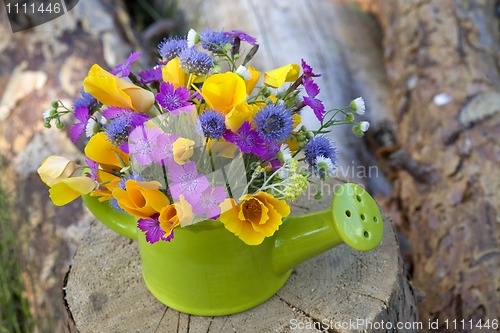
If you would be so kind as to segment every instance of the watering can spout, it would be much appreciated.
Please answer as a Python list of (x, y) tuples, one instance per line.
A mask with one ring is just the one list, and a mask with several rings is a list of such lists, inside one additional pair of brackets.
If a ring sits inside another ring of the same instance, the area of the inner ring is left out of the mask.
[(376, 247), (382, 239), (383, 233), (383, 220), (377, 205), (371, 196), (360, 186), (349, 182), (336, 188), (330, 209), (287, 218), (276, 234), (272, 260), (275, 272), (281, 274), (288, 271), (302, 262), (329, 249), (344, 243), (359, 251), (368, 251)]

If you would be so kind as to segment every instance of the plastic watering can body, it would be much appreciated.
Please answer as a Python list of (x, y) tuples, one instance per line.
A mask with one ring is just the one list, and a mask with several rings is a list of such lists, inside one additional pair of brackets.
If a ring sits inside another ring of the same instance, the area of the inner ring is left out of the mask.
[(346, 184), (338, 187), (330, 209), (299, 216), (287, 218), (273, 236), (266, 238), (262, 244), (255, 246), (247, 245), (226, 229), (220, 221), (208, 220), (175, 230), (174, 239), (170, 242), (159, 242), (152, 244), (147, 243), (144, 235), (137, 227), (137, 219), (127, 214), (119, 213), (114, 210), (106, 203), (101, 203), (95, 197), (85, 196), (84, 202), (97, 219), (116, 232), (137, 240), (141, 256), (143, 278), (149, 290), (158, 300), (172, 308), (189, 314), (210, 316), (237, 313), (251, 308), (267, 300), (285, 284), (294, 266), (316, 255), (344, 242), (358, 250), (367, 251), (377, 246), (382, 238), (383, 228), (381, 215), (373, 199), (360, 187), (354, 184)]

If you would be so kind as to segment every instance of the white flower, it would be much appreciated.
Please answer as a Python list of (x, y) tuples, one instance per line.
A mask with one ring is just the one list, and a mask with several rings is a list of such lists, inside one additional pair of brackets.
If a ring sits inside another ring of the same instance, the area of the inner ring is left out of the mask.
[(366, 132), (369, 128), (370, 127), (370, 123), (366, 121), (363, 121), (359, 123), (359, 126), (362, 132)]
[(365, 103), (363, 98), (362, 97), (358, 97), (350, 103), (349, 107), (358, 114), (362, 116), (365, 112)]
[(85, 129), (85, 133), (87, 137), (91, 137), (98, 132), (98, 131), (100, 127), (99, 125), (94, 118), (90, 118), (87, 123)]
[(288, 160), (292, 158), (291, 152), (289, 147), (285, 144), (283, 144), (280, 146), (280, 150), (282, 154), (283, 158), (283, 162), (287, 162)]
[(188, 48), (191, 47), (192, 47), (199, 42), (200, 38), (199, 34), (193, 29), (191, 29), (188, 31), (187, 38), (187, 44)]
[(323, 176), (331, 176), (334, 172), (335, 167), (331, 159), (323, 156), (320, 156), (316, 157), (315, 162), (316, 169), (318, 173), (319, 174)]
[(249, 70), (244, 66), (241, 65), (237, 68), (236, 73), (237, 74), (238, 74), (245, 80), (247, 80), (251, 78), (252, 76)]

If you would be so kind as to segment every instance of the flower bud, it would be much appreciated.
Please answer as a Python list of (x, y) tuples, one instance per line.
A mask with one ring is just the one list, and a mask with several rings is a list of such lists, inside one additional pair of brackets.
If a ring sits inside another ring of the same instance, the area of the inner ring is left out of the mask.
[(349, 113), (345, 114), (344, 120), (348, 122), (352, 122), (354, 119), (354, 114), (352, 113)]

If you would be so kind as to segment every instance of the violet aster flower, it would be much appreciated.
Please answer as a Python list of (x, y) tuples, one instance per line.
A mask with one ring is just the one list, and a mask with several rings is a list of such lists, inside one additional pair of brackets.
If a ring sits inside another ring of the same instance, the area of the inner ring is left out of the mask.
[(306, 63), (304, 59), (301, 59), (301, 66), (303, 70), (303, 77), (307, 78), (306, 79), (314, 77), (318, 77), (322, 75), (313, 73), (313, 70), (311, 66)]
[(321, 76), (321, 74), (315, 74), (311, 66), (309, 65), (302, 58), (302, 70), (303, 68), (302, 83), (308, 96), (303, 96), (304, 103), (312, 109), (318, 120), (322, 121), (324, 117), (325, 108), (321, 100), (316, 98), (320, 91), (318, 85), (314, 82), (313, 78)]
[(311, 167), (315, 167), (316, 163), (316, 159), (321, 156), (322, 156), (331, 160), (334, 165), (335, 163), (336, 155), (336, 151), (332, 146), (329, 140), (322, 135), (313, 137), (305, 146), (304, 151), (306, 161)]
[(150, 69), (139, 72), (140, 82), (142, 84), (148, 84), (157, 81), (161, 81), (162, 79), (162, 70), (161, 66), (158, 65)]
[(147, 165), (152, 163), (155, 159), (154, 155), (157, 150), (157, 138), (163, 133), (157, 128), (145, 128), (144, 126), (140, 126), (132, 130), (129, 136), (129, 152), (136, 160), (140, 165)]
[(91, 117), (89, 113), (89, 108), (88, 110), (87, 106), (82, 105), (75, 108), (74, 114), (75, 118), (79, 121), (74, 124), (69, 133), (70, 136), (72, 141), (75, 142), (79, 139), (84, 132), (88, 122)]
[(182, 112), (190, 112), (194, 109), (194, 105), (187, 101), (190, 97), (189, 90), (182, 86), (175, 89), (173, 84), (166, 82), (162, 82), (159, 89), (160, 91), (156, 95), (156, 101), (163, 107), (171, 113), (178, 116)]
[(219, 112), (214, 110), (204, 111), (200, 116), (199, 119), (203, 133), (206, 137), (214, 139), (221, 139), (225, 131), (225, 119), (223, 115)]
[(194, 207), (200, 199), (200, 194), (209, 187), (209, 183), (207, 179), (203, 174), (199, 175), (197, 171), (195, 162), (189, 162), (183, 165), (173, 164), (168, 167), (168, 174), (170, 181), (169, 187), (172, 197), (176, 199), (180, 199), (180, 195), (184, 195), (186, 201)]
[(160, 56), (168, 61), (169, 61), (179, 56), (180, 52), (187, 48), (187, 42), (185, 39), (175, 38), (170, 38), (168, 39), (164, 38), (162, 42), (158, 46), (158, 51)]
[(322, 121), (324, 119), (325, 109), (325, 108), (322, 101), (318, 99), (309, 97), (304, 95), (303, 100), (304, 98), (304, 103), (312, 109), (318, 120)]
[(241, 152), (246, 153), (251, 153), (258, 154), (264, 146), (265, 141), (260, 137), (257, 131), (251, 129), (251, 124), (247, 121), (242, 124), (242, 126), (238, 129), (237, 134), (229, 130), (226, 130), (224, 137), (226, 140), (237, 145)]
[(254, 122), (261, 137), (267, 141), (272, 142), (278, 142), (287, 139), (290, 135), (293, 128), (292, 114), (290, 110), (287, 110), (284, 105), (274, 105), (270, 104), (258, 111), (254, 118)]
[(90, 171), (85, 173), (86, 176), (94, 180), (94, 181), (99, 182), (97, 176), (99, 164), (89, 158), (86, 158), (86, 163), (90, 170)]
[(209, 55), (196, 49), (192, 47), (183, 50), (179, 55), (180, 60), (182, 69), (188, 73), (192, 73), (198, 76), (203, 76), (208, 74), (213, 67), (213, 62)]
[(231, 30), (225, 32), (226, 35), (233, 39), (237, 38), (250, 44), (255, 46), (256, 45), (257, 45), (257, 39), (249, 35), (242, 31), (238, 30)]
[(165, 235), (165, 231), (162, 229), (158, 220), (158, 214), (156, 214), (152, 217), (148, 218), (142, 218), (138, 220), (137, 226), (141, 231), (145, 232), (146, 237), (146, 241), (152, 244), (156, 243)]
[(206, 29), (199, 33), (202, 47), (207, 50), (214, 52), (220, 52), (220, 48), (227, 44), (231, 44), (232, 40), (226, 33), (219, 31), (214, 31), (210, 29)]
[(123, 64), (120, 64), (114, 67), (116, 68), (110, 72), (111, 74), (116, 75), (120, 73), (122, 77), (126, 77), (130, 75), (130, 67), (134, 62), (138, 60), (142, 53), (138, 52), (132, 52)]
[(212, 219), (218, 218), (221, 213), (221, 209), (219, 205), (221, 203), (226, 199), (227, 193), (223, 186), (216, 186), (215, 188), (209, 187), (201, 193), (201, 197), (197, 204), (193, 206), (193, 212), (197, 214), (204, 214), (207, 218)]

